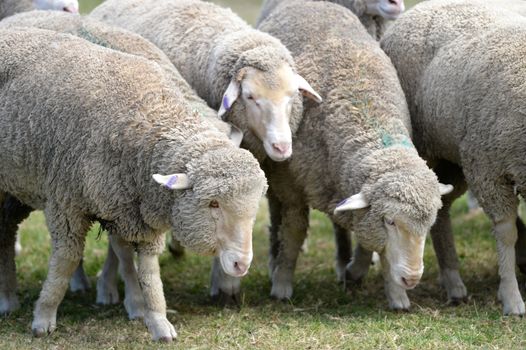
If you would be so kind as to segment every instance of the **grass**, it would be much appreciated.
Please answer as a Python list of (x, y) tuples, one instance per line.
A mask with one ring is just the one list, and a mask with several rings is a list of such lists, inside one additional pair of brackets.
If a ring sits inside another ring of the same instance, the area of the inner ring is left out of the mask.
[[(103, 307), (95, 304), (95, 290), (84, 294), (67, 293), (59, 309), (57, 331), (45, 339), (31, 338), (30, 327), (33, 307), (46, 274), (49, 251), (49, 240), (42, 213), (36, 211), (21, 225), (20, 232), (24, 249), (17, 262), (21, 309), (0, 322), (0, 349), (64, 349), (77, 348), (126, 349), (130, 348), (221, 349), (407, 349), (440, 348), (448, 349), (473, 348), (505, 349), (526, 347), (526, 325), (522, 319), (501, 316), (501, 308), (496, 299), (498, 280), (494, 239), (490, 234), (490, 224), (483, 214), (468, 214), (463, 198), (453, 208), (454, 226), (458, 250), (462, 263), (462, 274), (471, 296), (469, 303), (456, 307), (445, 305), (446, 295), (437, 282), (438, 270), (429, 241), (425, 256), (426, 270), (421, 284), (410, 293), (413, 307), (410, 313), (389, 312), (383, 292), (383, 282), (379, 271), (372, 269), (362, 288), (349, 295), (336, 283), (333, 265), (334, 246), (330, 223), (319, 211), (312, 214), (307, 251), (300, 256), (296, 275), (294, 298), (288, 304), (269, 299), (270, 284), (266, 269), (267, 243), (266, 227), (268, 220), (264, 202), (260, 211), (254, 233), (255, 258), (249, 274), (243, 281), (244, 292), (242, 306), (226, 308), (211, 304), (207, 293), (210, 259), (188, 253), (178, 261), (166, 253), (161, 256), (162, 274), (169, 311), (168, 317), (176, 326), (179, 336), (177, 342), (167, 345), (152, 343), (145, 326), (139, 321), (128, 321), (122, 305)], [(107, 238), (104, 233), (98, 240), (98, 228), (94, 227), (88, 236), (85, 267), (94, 284), (105, 255)]]

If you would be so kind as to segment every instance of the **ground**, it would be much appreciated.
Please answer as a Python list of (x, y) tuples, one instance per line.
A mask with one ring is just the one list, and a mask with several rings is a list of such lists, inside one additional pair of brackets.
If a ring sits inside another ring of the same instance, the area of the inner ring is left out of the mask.
[[(169, 310), (169, 318), (176, 326), (179, 336), (176, 342), (166, 345), (152, 343), (146, 328), (140, 321), (128, 321), (122, 305), (106, 307), (96, 305), (94, 290), (82, 295), (68, 292), (59, 309), (57, 331), (45, 339), (33, 339), (30, 332), (32, 309), (46, 274), (49, 251), (49, 240), (42, 213), (36, 211), (20, 228), (23, 250), (17, 261), (21, 310), (0, 321), (0, 349), (48, 348), (57, 349), (83, 348), (125, 349), (129, 348), (220, 349), (350, 349), (497, 348), (505, 349), (526, 347), (526, 322), (521, 318), (501, 316), (501, 308), (496, 298), (498, 280), (494, 239), (490, 233), (490, 225), (483, 213), (469, 215), (463, 198), (453, 208), (454, 226), (458, 250), (462, 263), (461, 271), (471, 296), (469, 303), (456, 307), (446, 305), (446, 295), (437, 282), (437, 266), (429, 240), (425, 256), (426, 269), (421, 284), (409, 293), (414, 306), (409, 313), (389, 312), (383, 292), (383, 282), (379, 271), (372, 270), (362, 288), (349, 295), (337, 284), (333, 264), (334, 246), (330, 223), (320, 212), (313, 213), (306, 252), (301, 255), (296, 273), (294, 298), (289, 304), (269, 299), (270, 284), (267, 272), (267, 224), (266, 205), (262, 203), (254, 235), (255, 258), (249, 274), (243, 281), (244, 294), (240, 308), (213, 305), (208, 296), (210, 258), (188, 254), (176, 261), (167, 251), (161, 258), (162, 274)], [(105, 232), (98, 238), (98, 228), (94, 227), (88, 237), (85, 265), (93, 285), (104, 258), (107, 239)], [(520, 283), (524, 285), (524, 278), (520, 275)]]

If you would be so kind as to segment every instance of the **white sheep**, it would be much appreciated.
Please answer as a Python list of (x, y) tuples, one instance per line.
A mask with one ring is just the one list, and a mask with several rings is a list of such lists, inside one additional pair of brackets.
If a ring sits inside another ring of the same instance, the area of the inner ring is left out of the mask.
[(500, 282), (498, 296), (502, 303), (504, 314), (525, 314), (525, 306), (519, 291), (515, 273), (515, 243), (517, 239), (517, 223), (524, 231), (524, 227), (517, 219), (518, 194), (525, 195), (524, 162), (524, 136), (526, 129), (523, 107), (526, 94), (524, 86), (525, 62), (526, 18), (507, 11), (500, 4), (481, 1), (451, 0), (426, 2), (417, 6), (399, 18), (382, 39), (382, 46), (397, 68), (411, 111), (415, 144), (420, 153), (433, 167), (442, 181), (446, 179), (455, 183), (455, 192), (446, 198), (431, 233), (440, 268), (440, 279), (447, 291), (449, 301), (456, 303), (467, 297), (467, 292), (459, 273), (459, 263), (453, 239), (449, 211), (452, 201), (464, 192), (468, 186), (492, 222), (497, 242)]
[(292, 296), (292, 281), (296, 260), (307, 231), (309, 207), (325, 212), (337, 225), (355, 233), (361, 252), (352, 262), (351, 270), (355, 270), (366, 259), (368, 268), (372, 252), (377, 251), (381, 257), (389, 306), (396, 309), (408, 309), (409, 303), (405, 291), (416, 286), (423, 272), (423, 251), (426, 234), (435, 220), (437, 211), (441, 206), (440, 195), (451, 190), (450, 186), (439, 185), (436, 177), (417, 153), (410, 139), (411, 126), (406, 102), (394, 68), (375, 40), (369, 35), (356, 16), (349, 11), (342, 11), (340, 6), (326, 2), (302, 2), (286, 3), (268, 16), (258, 28), (279, 38), (289, 49), (298, 63), (298, 71), (312, 81), (324, 97), (322, 105), (306, 105), (293, 145), (295, 153), (289, 162), (268, 164), (269, 169), (265, 169), (270, 184), (269, 203), (271, 210), (271, 256), (272, 296), (283, 300)]
[[(266, 187), (265, 178), (252, 154), (234, 146), (224, 133), (216, 131), (203, 124), (166, 77), (161, 67), (149, 60), (102, 47), (72, 36), (44, 30), (16, 28), (0, 31), (0, 107), (0, 200), (9, 194), (32, 208), (44, 210), (53, 245), (48, 274), (35, 308), (32, 330), (37, 337), (55, 330), (57, 309), (67, 288), (68, 281), (83, 255), (85, 235), (93, 220), (98, 220), (109, 233), (112, 243), (118, 248), (133, 244), (138, 254), (138, 281), (143, 297), (145, 322), (154, 339), (169, 341), (177, 335), (167, 317), (157, 256), (164, 248), (164, 232), (171, 227), (182, 244), (200, 253), (217, 255), (225, 272), (235, 276), (246, 275), (252, 259), (252, 228), (260, 198)], [(14, 259), (0, 263), (0, 312), (8, 313), (17, 307), (14, 280)], [(76, 70), (63, 70), (71, 62), (76, 62)], [(8, 252), (14, 250), (12, 245), (0, 247)]]

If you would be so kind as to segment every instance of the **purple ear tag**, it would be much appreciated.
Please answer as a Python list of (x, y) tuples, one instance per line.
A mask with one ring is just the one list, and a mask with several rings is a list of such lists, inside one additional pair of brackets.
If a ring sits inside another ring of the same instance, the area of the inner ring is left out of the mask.
[(165, 184), (165, 186), (171, 189), (173, 189), (172, 187), (177, 183), (178, 177), (177, 175), (172, 175)]
[(230, 104), (227, 96), (225, 95), (223, 98), (223, 105), (224, 109), (228, 111), (230, 108)]
[(343, 200), (337, 204), (337, 208), (338, 207), (346, 203), (347, 201), (347, 199), (345, 199)]

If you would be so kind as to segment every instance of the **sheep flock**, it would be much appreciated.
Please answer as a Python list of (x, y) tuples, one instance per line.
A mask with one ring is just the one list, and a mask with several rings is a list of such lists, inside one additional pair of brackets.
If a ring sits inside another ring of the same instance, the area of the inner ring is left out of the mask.
[(412, 304), (406, 292), (417, 287), (423, 275), (425, 238), (430, 234), (448, 304), (460, 304), (470, 296), (461, 276), (450, 216), (452, 202), (469, 190), (491, 222), (496, 244), (500, 282), (495, 295), (502, 305), (502, 315), (523, 316), (526, 312), (515, 270), (526, 271), (526, 228), (518, 215), (519, 200), (526, 195), (526, 0), (427, 0), (406, 11), (404, 0), (264, 0), (255, 28), (227, 8), (202, 0), (106, 0), (87, 15), (80, 15), (77, 0), (0, 0), (0, 315), (8, 316), (20, 308), (15, 259), (22, 248), (16, 234), (20, 223), (34, 210), (43, 210), (52, 245), (47, 274), (34, 309), (31, 327), (34, 337), (46, 336), (57, 328), (57, 311), (69, 286), (74, 293), (91, 288), (83, 263), (86, 233), (96, 221), (110, 238), (106, 259), (96, 284), (98, 305), (119, 304), (118, 274), (124, 282), (123, 304), (129, 318), (142, 320), (154, 341), (171, 342), (178, 334), (168, 318), (159, 258), (165, 247), (166, 232), (174, 258), (186, 249), (211, 257), (210, 298), (239, 304), (243, 282), (253, 260), (252, 233), (261, 199), (267, 196), (269, 211), (269, 259), (270, 297), (285, 301), (293, 299), (294, 274), (309, 228), (309, 212), (314, 209), (324, 213), (332, 223), (336, 246), (334, 288), (356, 289), (367, 275), (375, 253), (379, 257), (389, 309), (408, 311)]

